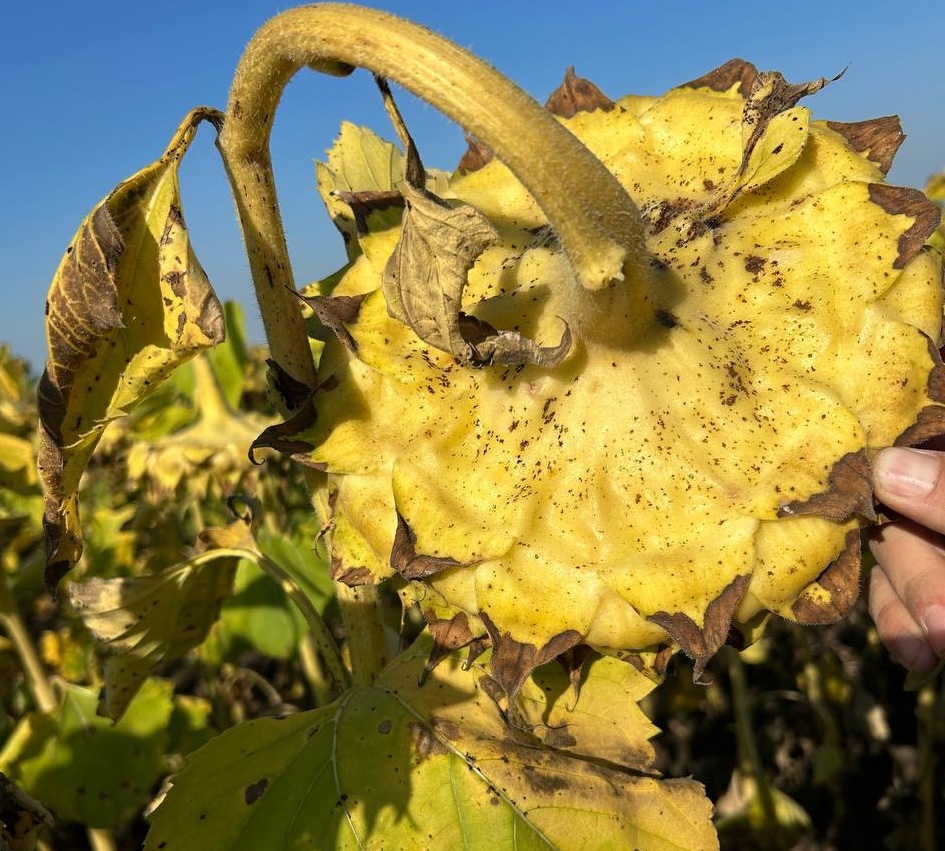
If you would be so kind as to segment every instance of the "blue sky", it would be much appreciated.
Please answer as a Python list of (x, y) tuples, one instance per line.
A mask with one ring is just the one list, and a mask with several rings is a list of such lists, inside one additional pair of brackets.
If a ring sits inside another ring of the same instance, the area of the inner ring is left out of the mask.
[[(186, 111), (200, 103), (224, 108), (230, 79), (243, 46), (257, 27), (287, 5), (267, 0), (169, 0), (149, 5), (110, 0), (87, 3), (33, 1), (8, 4), (0, 34), (2, 101), (0, 220), (0, 339), (40, 371), (45, 355), (43, 312), (45, 294), (61, 253), (83, 217), (114, 185), (157, 157)], [(627, 93), (657, 94), (739, 55), (799, 83), (849, 68), (844, 78), (806, 102), (817, 117), (848, 121), (898, 113), (908, 136), (890, 176), (894, 182), (916, 186), (945, 166), (945, 55), (942, 2), (736, 2), (555, 2), (390, 0), (367, 3), (414, 19), (440, 31), (484, 57), (542, 101), (556, 87), (569, 63), (614, 98)], [(342, 118), (364, 123), (391, 137), (370, 77), (363, 72), (341, 81), (305, 71), (290, 84), (277, 117), (273, 143), (277, 179), (297, 281), (303, 283), (331, 272), (342, 260), (341, 242), (327, 220), (314, 189), (313, 161), (330, 146)], [(228, 191), (209, 127), (204, 127), (185, 161), (181, 175), (185, 215), (199, 256), (221, 298), (239, 300), (246, 306), (252, 337), (262, 339)], [(452, 168), (465, 147), (461, 132), (429, 108), (400, 95), (400, 103), (427, 165)]]

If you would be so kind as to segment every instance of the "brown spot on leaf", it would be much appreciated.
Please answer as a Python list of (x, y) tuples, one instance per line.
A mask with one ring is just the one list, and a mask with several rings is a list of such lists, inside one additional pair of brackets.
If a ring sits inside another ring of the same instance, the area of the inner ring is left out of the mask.
[(702, 627), (698, 626), (690, 616), (684, 613), (657, 612), (647, 619), (661, 626), (679, 646), (682, 651), (694, 661), (693, 682), (700, 682), (706, 666), (711, 659), (726, 642), (730, 629), (734, 611), (747, 589), (750, 578), (748, 574), (735, 577), (706, 608)]
[(753, 275), (757, 275), (763, 270), (766, 263), (765, 259), (756, 255), (750, 255), (745, 257), (744, 266), (746, 271)]
[(864, 155), (869, 160), (877, 165), (885, 175), (892, 166), (894, 157), (905, 138), (898, 116), (888, 116), (875, 119), (849, 123), (832, 121), (827, 121), (827, 126), (844, 137), (853, 150)]
[(922, 250), (940, 223), (942, 214), (938, 205), (928, 199), (923, 192), (915, 189), (872, 183), (869, 186), (869, 199), (892, 215), (904, 215), (914, 219), (913, 223), (899, 238), (897, 258), (892, 267), (902, 269), (917, 254)]
[(842, 522), (857, 514), (869, 520), (875, 520), (872, 489), (870, 481), (870, 466), (866, 449), (848, 453), (835, 463), (828, 477), (828, 485), (826, 490), (802, 501), (795, 501), (781, 506), (778, 513), (779, 517), (787, 517), (799, 515), (818, 515), (837, 522)]
[(733, 58), (709, 73), (681, 85), (680, 88), (708, 88), (714, 91), (727, 92), (737, 84), (739, 93), (746, 98), (754, 86), (759, 73), (753, 64), (738, 58)]
[(545, 108), (554, 114), (567, 119), (582, 111), (594, 111), (599, 109), (608, 111), (614, 108), (615, 103), (609, 98), (591, 81), (576, 75), (573, 66), (567, 68), (563, 82), (550, 96), (545, 104)]
[(493, 648), (490, 664), (492, 675), (512, 703), (528, 676), (537, 668), (549, 662), (576, 645), (582, 640), (581, 634), (574, 630), (567, 630), (553, 637), (540, 648), (533, 644), (514, 640), (509, 632), (500, 632), (486, 612), (480, 612), (480, 616), (489, 634)]
[(814, 625), (834, 623), (847, 615), (856, 601), (859, 591), (861, 552), (860, 534), (858, 529), (851, 529), (846, 535), (844, 551), (823, 571), (816, 583), (829, 593), (829, 601), (824, 601), (813, 594), (802, 592), (792, 607), (792, 612), (799, 624)]
[(390, 559), (391, 566), (407, 580), (423, 579), (448, 569), (464, 566), (453, 558), (432, 556), (417, 553), (415, 547), (417, 537), (404, 518), (398, 512), (397, 519), (397, 527), (394, 538)]
[(265, 792), (269, 784), (267, 777), (260, 780), (247, 786), (244, 792), (244, 800), (247, 805), (251, 805), (260, 799)]
[(572, 786), (565, 776), (541, 770), (541, 765), (536, 766), (530, 763), (525, 763), (522, 768), (520, 777), (537, 793), (545, 795), (552, 795), (556, 792), (567, 790)]

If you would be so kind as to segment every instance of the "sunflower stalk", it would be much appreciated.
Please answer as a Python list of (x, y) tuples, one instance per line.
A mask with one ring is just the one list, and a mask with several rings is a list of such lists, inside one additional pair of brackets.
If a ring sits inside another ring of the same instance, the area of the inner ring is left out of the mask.
[[(528, 95), (481, 60), (424, 28), (376, 10), (329, 4), (291, 9), (266, 24), (248, 44), (234, 76), (225, 121), (218, 142), (232, 186), (272, 359), (292, 377), (310, 387), (315, 386), (315, 369), (301, 315), (275, 190), (269, 144), (276, 107), (288, 80), (304, 66), (341, 77), (359, 66), (398, 83), (434, 105), (488, 147), (512, 170), (546, 213), (571, 260), (578, 280), (587, 290), (611, 289), (611, 283), (625, 279), (638, 290), (647, 255), (640, 213), (621, 185), (597, 158)], [(587, 296), (591, 313), (599, 319), (611, 305), (613, 293), (605, 293), (602, 300)], [(637, 302), (646, 302), (646, 293), (637, 291)]]

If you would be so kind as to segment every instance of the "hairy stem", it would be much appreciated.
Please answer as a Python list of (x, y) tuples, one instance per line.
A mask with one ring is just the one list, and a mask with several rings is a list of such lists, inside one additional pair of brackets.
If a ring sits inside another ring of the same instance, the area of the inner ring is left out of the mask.
[(325, 3), (286, 11), (262, 26), (245, 50), (232, 83), (225, 123), (217, 140), (232, 184), (262, 315), (274, 360), (293, 377), (313, 387), (314, 369), (297, 302), (285, 239), (278, 210), (268, 142), (277, 105), (288, 80), (303, 66), (342, 76), (358, 66), (395, 81), (433, 105), (494, 151), (532, 194), (555, 229), (583, 287), (596, 291), (628, 276), (639, 287), (646, 254), (639, 212), (619, 182), (582, 143), (523, 91), (477, 57), (429, 30), (384, 12), (349, 5)]
[(387, 650), (380, 611), (380, 602), (376, 586), (366, 585), (353, 588), (336, 581), (335, 586), (348, 644), (353, 681), (357, 685), (370, 685), (376, 678), (387, 663)]

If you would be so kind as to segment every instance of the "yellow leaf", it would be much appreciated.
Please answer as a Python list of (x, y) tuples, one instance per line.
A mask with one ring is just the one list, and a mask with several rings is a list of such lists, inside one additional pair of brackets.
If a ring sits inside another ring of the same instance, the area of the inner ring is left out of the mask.
[(48, 297), (46, 326), (49, 354), (38, 392), (41, 422), (40, 473), (46, 500), (44, 523), (47, 533), (47, 583), (52, 589), (81, 556), (82, 540), (76, 495), (82, 473), (107, 424), (127, 413), (179, 365), (201, 349), (219, 343), (224, 337), (223, 311), (193, 251), (182, 215), (177, 170), (201, 120), (219, 123), (218, 112), (197, 108), (186, 117), (161, 158), (122, 183), (89, 214), (67, 249), (54, 277)]

